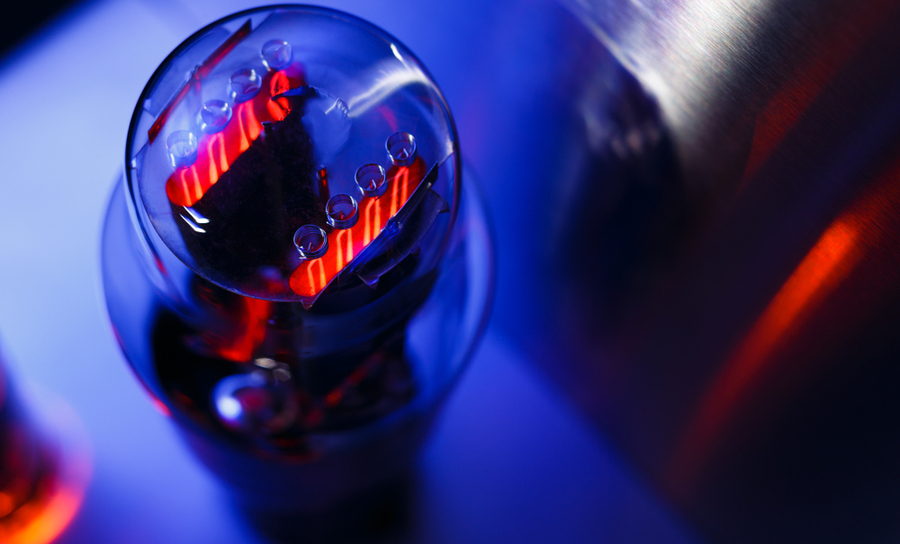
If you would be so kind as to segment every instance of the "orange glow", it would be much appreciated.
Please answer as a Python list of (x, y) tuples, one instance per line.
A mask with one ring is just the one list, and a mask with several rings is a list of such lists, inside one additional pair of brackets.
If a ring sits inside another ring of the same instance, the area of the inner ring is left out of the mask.
[(400, 202), (405, 204), (409, 197), (409, 191), (410, 187), (409, 182), (409, 169), (402, 169), (403, 180), (401, 184), (400, 183), (401, 189), (400, 198)]
[(92, 471), (91, 453), (86, 431), (70, 406), (55, 398), (46, 396), (45, 400), (51, 400), (46, 416), (51, 419), (52, 427), (63, 435), (54, 443), (54, 447), (46, 459), (48, 471), (37, 482), (33, 482), (33, 492), (26, 502), (0, 519), (0, 541), (4, 544), (48, 544), (56, 539), (68, 526), (81, 506)]
[(255, 116), (254, 107), (246, 107), (242, 109), (242, 118), (246, 115), (247, 129), (247, 134), (251, 140), (255, 140), (260, 135), (262, 126)]
[(344, 268), (345, 264), (349, 264), (351, 262), (354, 255), (353, 250), (353, 237), (352, 230), (339, 230), (336, 238), (337, 242), (336, 254), (337, 256), (337, 267), (339, 270)]
[(897, 163), (828, 227), (811, 250), (800, 263), (726, 361), (698, 405), (675, 452), (668, 476), (675, 489), (679, 489), (691, 481), (702, 467), (717, 439), (749, 390), (776, 360), (773, 356), (809, 319), (815, 312), (857, 267), (869, 248), (874, 247), (885, 232), (882, 226), (900, 204), (900, 163)]
[(235, 113), (238, 119), (240, 140), (239, 150), (240, 154), (249, 149), (251, 142), (255, 140), (259, 135), (261, 131), (261, 125), (258, 121), (255, 116), (253, 107), (243, 105), (238, 107)]
[(51, 497), (45, 505), (36, 501), (22, 506), (12, 515), (18, 518), (29, 518), (20, 529), (8, 535), (0, 528), (0, 536), (5, 544), (46, 544), (54, 540), (67, 526), (81, 505), (83, 493), (75, 489), (63, 488)]
[[(310, 262), (306, 268), (308, 279), (308, 285), (311, 290), (318, 292), (325, 288), (326, 279), (324, 265), (320, 259), (315, 260)], [(313, 272), (313, 268), (318, 268), (318, 275)]]
[(271, 302), (249, 297), (241, 297), (244, 308), (237, 329), (223, 342), (223, 346), (218, 349), (219, 355), (223, 358), (236, 362), (245, 362), (251, 359), (254, 351), (263, 341), (265, 336), (267, 323), (269, 317)]
[(373, 237), (372, 234), (371, 209), (375, 206), (376, 200), (371, 198), (367, 204), (365, 210), (363, 222), (365, 227), (364, 230), (364, 245), (368, 245)]
[[(207, 146), (210, 167), (209, 176), (209, 180), (218, 180), (219, 176), (227, 171), (229, 167), (226, 154), (224, 138), (220, 132), (212, 136), (209, 140)], [(218, 166), (216, 159), (216, 154), (218, 154)]]
[[(201, 135), (198, 142), (197, 157), (192, 167), (177, 169), (166, 182), (166, 191), (171, 204), (188, 207), (196, 204), (230, 167), (239, 156), (249, 148), (262, 132), (262, 123), (283, 120), (290, 110), (290, 102), (283, 97), (272, 100), (273, 96), (306, 84), (303, 68), (298, 62), (290, 67), (281, 71), (267, 73), (261, 83), (261, 91), (252, 99), (237, 106), (232, 114), (238, 121), (228, 123), (223, 131), (213, 135)], [(419, 157), (412, 165), (405, 167), (393, 167), (387, 172), (390, 194), (387, 198), (367, 198), (359, 205), (360, 220), (341, 237), (342, 229), (328, 233), (329, 251), (321, 258), (301, 263), (290, 277), (291, 290), (303, 297), (315, 297), (363, 250), (378, 236), (389, 220), (399, 212), (422, 181), (426, 172), (424, 163)], [(238, 361), (238, 354), (244, 354), (251, 343), (243, 332), (234, 339), (234, 344), (225, 350), (226, 358)], [(396, 122), (390, 109), (379, 110), (393, 127)], [(186, 96), (186, 90), (174, 99), (168, 110)], [(327, 179), (323, 177), (322, 182), (327, 188)]]
[(178, 175), (179, 184), (179, 188), (184, 196), (187, 198), (193, 198), (192, 202), (196, 202), (203, 194), (204, 190), (201, 186), (200, 178), (197, 172), (196, 165), (194, 165), (188, 168), (181, 169)]
[[(232, 119), (237, 118), (237, 122), (230, 122), (223, 131), (212, 135), (202, 135), (198, 142), (197, 159), (191, 167), (176, 170), (167, 181), (166, 189), (169, 200), (177, 206), (193, 206), (218, 180), (262, 132), (262, 122), (283, 119), (290, 110), (287, 99), (279, 98), (277, 104), (270, 99), (271, 94), (260, 92), (252, 99), (237, 106), (233, 112)], [(274, 94), (305, 85), (301, 66), (296, 64), (282, 71), (267, 74), (262, 81), (263, 88), (269, 87)]]
[[(328, 234), (329, 251), (318, 259), (302, 262), (291, 276), (290, 285), (295, 294), (305, 297), (312, 297), (317, 295), (362, 251), (374, 240), (391, 219), (407, 201), (406, 197), (398, 201), (395, 197), (412, 194), (422, 181), (426, 173), (424, 161), (418, 158), (413, 164), (407, 167), (393, 167), (387, 174), (390, 193), (377, 198), (367, 197), (360, 205), (359, 211), (361, 215), (356, 225), (350, 229), (342, 230), (337, 228)], [(312, 266), (317, 266), (317, 274), (312, 272)]]

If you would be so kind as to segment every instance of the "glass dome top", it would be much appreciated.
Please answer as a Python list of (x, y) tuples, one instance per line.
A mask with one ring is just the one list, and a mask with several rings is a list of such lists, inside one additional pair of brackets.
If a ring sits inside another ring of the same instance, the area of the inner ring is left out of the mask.
[(127, 178), (133, 211), (151, 243), (156, 239), (198, 275), (234, 292), (268, 300), (302, 301), (309, 308), (320, 296), (357, 277), (370, 285), (407, 255), (428, 245), (438, 253), (455, 214), (460, 186), (459, 152), (455, 129), (443, 96), (421, 63), (397, 40), (369, 23), (338, 11), (308, 6), (274, 6), (236, 13), (199, 31), (178, 47), (159, 67), (142, 94), (132, 120), (127, 143)]

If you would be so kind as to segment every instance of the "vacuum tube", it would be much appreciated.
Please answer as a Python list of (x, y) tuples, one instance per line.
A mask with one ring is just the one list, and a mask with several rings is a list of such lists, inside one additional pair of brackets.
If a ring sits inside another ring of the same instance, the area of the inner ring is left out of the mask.
[(492, 288), (492, 256), (484, 207), (463, 169), (455, 126), (443, 96), (419, 60), (399, 41), (369, 23), (335, 10), (303, 6), (276, 6), (235, 13), (199, 31), (174, 50), (152, 76), (137, 103), (128, 134), (125, 171), (110, 203), (103, 236), (103, 275), (108, 312), (124, 354), (160, 410), (174, 420), (194, 450), (248, 508), (273, 512), (326, 509), (407, 469), (437, 407), (461, 371), (483, 328)]

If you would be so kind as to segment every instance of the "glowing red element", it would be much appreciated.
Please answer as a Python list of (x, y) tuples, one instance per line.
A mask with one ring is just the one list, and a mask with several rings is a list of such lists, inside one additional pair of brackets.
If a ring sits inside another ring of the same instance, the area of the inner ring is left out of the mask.
[(261, 91), (252, 99), (237, 106), (232, 115), (232, 119), (223, 131), (210, 135), (204, 135), (199, 139), (197, 158), (193, 166), (177, 169), (169, 178), (166, 185), (167, 196), (173, 204), (181, 206), (191, 206), (202, 198), (206, 191), (215, 184), (234, 162), (261, 135), (263, 122), (283, 119), (290, 110), (288, 100), (281, 97), (276, 104), (263, 89), (269, 89), (278, 93), (305, 85), (302, 69), (296, 64), (282, 71), (267, 74), (263, 80)]
[(246, 37), (251, 31), (251, 22), (249, 18), (241, 27), (224, 42), (209, 56), (200, 65), (191, 76), (190, 80), (180, 89), (176, 95), (165, 107), (148, 131), (149, 144), (152, 144), (158, 136), (162, 128), (166, 123), (172, 110), (188, 93), (193, 88), (199, 89), (200, 82), (207, 77), (214, 67)]
[(251, 21), (249, 18), (241, 27), (224, 42), (211, 54), (207, 58), (196, 70), (201, 79), (207, 77), (214, 67), (238, 45), (251, 31)]
[[(285, 97), (280, 97), (271, 99), (267, 101), (267, 109), (272, 119), (279, 121), (283, 120), (290, 111), (289, 100)], [(283, 72), (276, 72), (269, 81), (270, 97), (276, 96), (293, 88), (289, 79)]]
[(246, 362), (252, 358), (254, 352), (263, 342), (265, 335), (270, 312), (271, 302), (249, 297), (242, 297), (243, 308), (240, 321), (231, 335), (217, 346), (217, 352), (222, 358), (241, 363)]
[[(301, 64), (295, 63), (284, 70), (266, 74), (261, 83), (260, 91), (254, 98), (235, 107), (231, 122), (219, 133), (201, 136), (198, 141), (197, 158), (192, 166), (177, 169), (165, 183), (168, 199), (176, 206), (192, 206), (201, 199), (239, 157), (262, 133), (262, 123), (283, 120), (290, 111), (290, 103), (286, 97), (272, 97), (307, 84)], [(390, 219), (397, 214), (424, 178), (426, 164), (417, 158), (409, 167), (392, 167), (387, 174), (389, 189), (381, 198), (364, 198), (359, 207), (360, 219), (354, 227), (348, 230), (335, 230), (328, 235), (329, 251), (321, 258), (301, 263), (290, 278), (291, 290), (303, 297), (315, 297), (364, 249), (375, 239)], [(220, 355), (228, 360), (247, 361), (252, 351), (255, 325), (248, 324), (248, 332), (235, 336), (233, 344), (221, 351)], [(184, 87), (161, 115), (151, 130), (158, 133), (172, 108), (180, 102), (191, 88), (189, 84)], [(394, 129), (396, 122), (390, 109), (382, 108), (382, 113)], [(327, 171), (319, 173), (321, 186), (328, 192)], [(229, 51), (225, 49), (218, 57), (211, 56), (207, 61), (211, 66)], [(256, 316), (256, 309), (248, 309), (248, 316)], [(204, 78), (210, 71), (197, 70)]]
[(347, 230), (340, 230), (336, 236), (337, 244), (335, 254), (337, 262), (336, 265), (337, 269), (343, 269), (345, 265), (350, 263), (354, 256), (353, 232), (351, 228)]
[(375, 239), (390, 219), (400, 210), (422, 181), (426, 173), (425, 164), (419, 157), (413, 164), (407, 167), (392, 167), (387, 173), (387, 181), (390, 185), (384, 195), (376, 198), (368, 197), (362, 200), (359, 206), (360, 219), (352, 228), (344, 230), (337, 229), (328, 234), (328, 252), (318, 259), (302, 262), (290, 277), (290, 288), (298, 295), (304, 297), (315, 297), (362, 251)]

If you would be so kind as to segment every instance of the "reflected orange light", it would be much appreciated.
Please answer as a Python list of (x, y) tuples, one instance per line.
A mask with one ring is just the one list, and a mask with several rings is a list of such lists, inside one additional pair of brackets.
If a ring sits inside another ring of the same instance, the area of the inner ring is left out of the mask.
[(878, 243), (884, 232), (883, 224), (900, 205), (900, 163), (897, 163), (880, 179), (830, 225), (780, 289), (748, 332), (729, 356), (698, 405), (675, 452), (669, 473), (669, 481), (675, 489), (680, 489), (693, 480), (702, 467), (717, 439), (748, 390), (774, 360), (773, 353), (797, 331), (858, 265), (868, 249)]
[(62, 435), (53, 442), (53, 449), (48, 453), (47, 472), (43, 472), (39, 480), (29, 485), (34, 485), (33, 492), (26, 502), (0, 519), (0, 541), (4, 544), (50, 544), (67, 528), (82, 504), (92, 471), (91, 453), (86, 431), (72, 409), (60, 400), (51, 398), (52, 402), (46, 415), (51, 419), (52, 427)]
[[(391, 184), (391, 204), (389, 214), (392, 218), (398, 212), (399, 191), (399, 187), (403, 182), (399, 174)], [(406, 182), (408, 182), (408, 169), (404, 168), (402, 176), (406, 178)]]
[[(20, 508), (16, 515), (27, 516), (31, 513), (35, 516), (20, 529), (11, 535), (3, 535), (5, 544), (46, 544), (53, 541), (67, 526), (80, 506), (83, 494), (73, 489), (63, 489), (51, 498), (47, 505), (27, 505)], [(40, 509), (40, 512), (31, 512), (32, 509)]]
[(838, 220), (829, 227), (773, 299), (760, 317), (729, 358), (703, 400), (691, 427), (683, 439), (683, 451), (676, 455), (676, 472), (682, 475), (693, 474), (714, 439), (728, 419), (743, 391), (771, 360), (769, 356), (782, 339), (790, 333), (803, 314), (814, 309), (851, 271), (860, 254), (854, 250), (859, 233), (856, 228), (843, 220)]
[(218, 350), (221, 357), (232, 361), (242, 363), (250, 360), (254, 352), (262, 343), (264, 339), (270, 312), (271, 302), (264, 300), (247, 297), (242, 297), (243, 310), (237, 328), (230, 337), (226, 339)]
[[(219, 133), (201, 136), (198, 141), (197, 158), (192, 166), (176, 170), (166, 182), (166, 191), (171, 204), (189, 207), (201, 200), (206, 193), (262, 133), (262, 123), (283, 120), (290, 111), (290, 102), (283, 97), (272, 100), (272, 96), (303, 86), (306, 82), (302, 65), (295, 63), (284, 70), (267, 73), (261, 83), (261, 90), (254, 98), (235, 107), (232, 117), (238, 122), (231, 122)], [(390, 196), (366, 199), (359, 209), (360, 219), (343, 239), (338, 239), (340, 230), (328, 234), (329, 247), (336, 248), (317, 260), (302, 262), (292, 274), (290, 280), (291, 290), (303, 297), (316, 297), (350, 262), (357, 255), (375, 239), (390, 219), (398, 213), (425, 177), (425, 163), (418, 157), (411, 166), (393, 167), (387, 174)], [(233, 346), (226, 349), (224, 353), (244, 353), (247, 341), (244, 335), (238, 335)], [(167, 108), (167, 112), (188, 94), (192, 87), (186, 86)], [(389, 108), (380, 108), (389, 124), (396, 129), (396, 120)], [(319, 176), (323, 184), (327, 187), (327, 176)], [(236, 361), (232, 356), (222, 355)]]
[[(272, 119), (279, 121), (283, 120), (290, 111), (289, 102), (285, 97), (275, 99), (266, 101), (267, 109)], [(276, 72), (271, 78), (269, 86), (270, 90), (269, 97), (274, 96), (290, 90), (292, 87), (287, 77), (281, 72)]]

